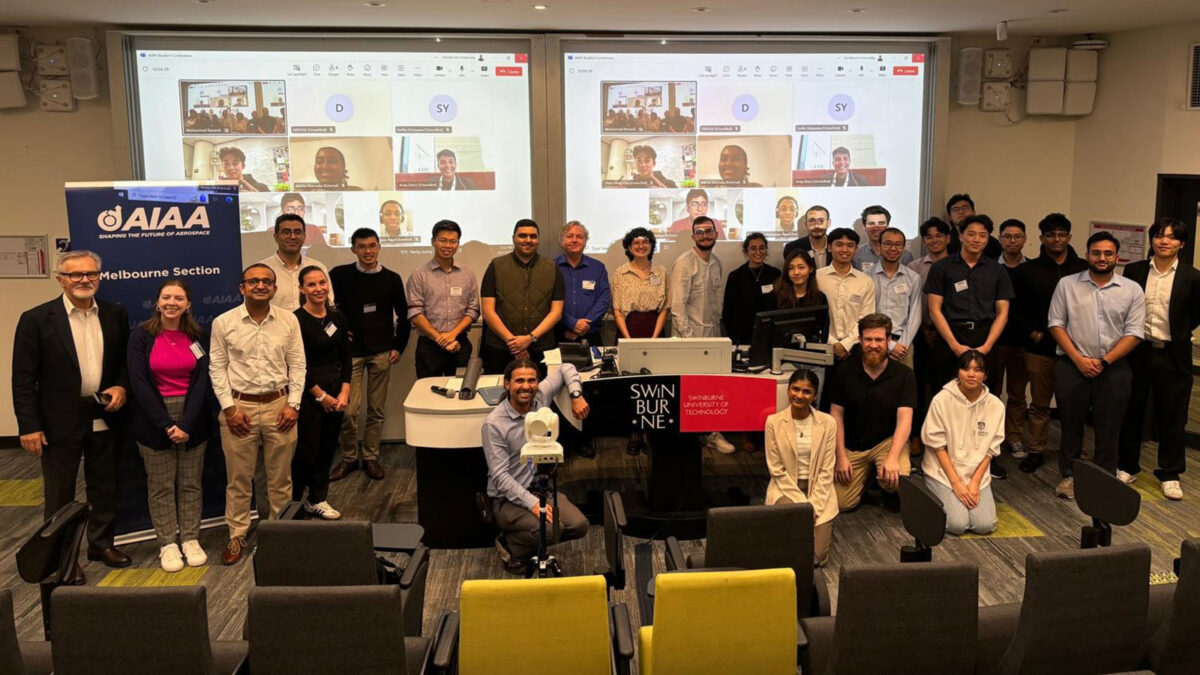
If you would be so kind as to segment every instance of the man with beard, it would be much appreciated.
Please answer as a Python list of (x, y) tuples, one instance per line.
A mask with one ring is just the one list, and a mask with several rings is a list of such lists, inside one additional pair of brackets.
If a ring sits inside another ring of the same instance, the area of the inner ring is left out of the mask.
[(837, 423), (835, 486), (839, 510), (851, 510), (860, 503), (869, 472), (873, 466), (879, 484), (886, 492), (895, 492), (900, 476), (910, 474), (910, 461), (907, 446), (912, 427), (913, 411), (916, 405), (916, 385), (913, 371), (896, 360), (888, 358), (888, 342), (892, 329), (892, 322), (886, 315), (875, 313), (858, 320), (858, 336), (861, 348), (861, 358), (847, 362), (835, 370), (829, 380), (830, 387), (831, 413)]
[(814, 205), (807, 210), (804, 219), (808, 234), (802, 238), (791, 241), (784, 247), (784, 260), (786, 260), (793, 249), (798, 248), (809, 251), (813, 258), (817, 268), (825, 267), (831, 263), (826, 235), (827, 229), (830, 223), (829, 210), (822, 206)]
[[(118, 412), (126, 402), (129, 378), (125, 366), (129, 324), (126, 310), (119, 305), (95, 299), (101, 275), (101, 257), (89, 251), (73, 251), (62, 254), (55, 272), (63, 294), (20, 315), (13, 346), (12, 395), (21, 448), (40, 459), (43, 479), (44, 515), (48, 519), (75, 498), (79, 466), (83, 460), (86, 495), (90, 508), (86, 527), (88, 560), (101, 561), (110, 567), (128, 567), (132, 560), (114, 546), (114, 521), (117, 499)], [(83, 572), (76, 567), (75, 579), (83, 584)]]
[[(670, 270), (668, 284), (673, 336), (687, 338), (710, 337), (721, 336), (720, 326), (723, 304), (723, 289), (725, 278), (720, 259), (712, 253), (717, 237), (716, 223), (706, 216), (699, 216), (692, 224), (693, 247), (676, 259)], [(734, 447), (719, 433), (712, 433), (707, 440), (707, 446), (726, 454), (733, 453)]]
[(565, 283), (562, 275), (552, 260), (540, 256), (537, 251), (540, 231), (536, 221), (522, 218), (515, 223), (513, 233), (513, 252), (491, 260), (481, 282), (480, 299), (482, 315), (487, 328), (480, 353), (487, 373), (501, 373), (512, 359), (527, 358), (540, 363), (545, 351), (555, 348), (554, 326), (561, 320), (565, 299)]
[[(507, 393), (505, 399), (489, 413), (482, 427), (482, 445), (488, 468), (487, 496), (492, 500), (496, 523), (501, 531), (495, 542), (500, 558), (509, 572), (519, 573), (525, 570), (529, 556), (535, 554), (539, 544), (540, 510), (539, 498), (529, 491), (534, 478), (534, 466), (520, 458), (520, 450), (526, 443), (524, 427), (526, 415), (548, 405), (564, 386), (568, 389), (571, 399), (571, 415), (580, 420), (587, 418), (590, 406), (583, 397), (580, 377), (574, 366), (567, 364), (549, 370), (546, 378), (539, 383), (537, 364), (527, 359), (515, 359), (504, 368), (503, 385)], [(560, 492), (556, 504), (547, 503), (547, 537), (549, 542), (568, 541), (586, 536), (589, 520)]]
[(1082, 457), (1084, 428), (1091, 409), (1095, 435), (1093, 462), (1111, 473), (1117, 469), (1119, 433), (1131, 392), (1132, 372), (1126, 357), (1142, 341), (1145, 324), (1145, 295), (1136, 282), (1114, 274), (1120, 244), (1111, 233), (1101, 231), (1091, 236), (1087, 243), (1088, 270), (1062, 279), (1057, 285), (1049, 307), (1049, 331), (1058, 345), (1059, 359), (1055, 366), (1056, 394), (1062, 429), (1059, 466), (1062, 478), (1055, 491), (1060, 498), (1075, 499), (1071, 462)]
[(1062, 213), (1050, 213), (1038, 223), (1042, 251), (1040, 256), (1018, 267), (1012, 277), (1014, 288), (1014, 315), (1018, 325), (1016, 330), (1023, 338), (1025, 367), (1029, 381), (1030, 399), (1027, 416), (1029, 427), (1027, 454), (1020, 462), (1020, 470), (1030, 474), (1043, 465), (1048, 443), (1051, 402), (1055, 392), (1055, 342), (1049, 331), (1048, 318), (1050, 299), (1061, 279), (1087, 270), (1087, 262), (1077, 256), (1071, 245), (1071, 222)]

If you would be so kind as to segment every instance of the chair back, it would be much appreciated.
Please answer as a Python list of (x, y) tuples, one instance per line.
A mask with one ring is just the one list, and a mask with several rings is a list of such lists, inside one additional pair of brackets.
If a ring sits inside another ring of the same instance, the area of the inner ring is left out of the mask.
[(353, 586), (379, 584), (379, 576), (374, 552), (371, 523), (366, 521), (271, 520), (260, 523), (258, 531), (258, 548), (253, 558), (256, 586)]
[(708, 511), (707, 524), (707, 537), (704, 566), (711, 568), (765, 569), (790, 568), (794, 571), (798, 617), (811, 615), (814, 557), (814, 518), (811, 503), (785, 504), (714, 508)]
[(624, 590), (626, 579), (626, 571), (624, 563), (623, 530), (628, 524), (620, 494), (614, 491), (604, 491), (603, 496), (603, 521), (605, 553), (608, 566), (608, 570), (604, 575), (609, 585), (618, 590)]
[(1152, 670), (1158, 675), (1182, 675), (1195, 673), (1200, 663), (1200, 600), (1200, 539), (1183, 541), (1179, 580), (1174, 593), (1171, 607), (1163, 623), (1152, 638), (1150, 649), (1150, 662)]
[(957, 674), (968, 675), (974, 672), (978, 623), (978, 568), (971, 562), (931, 562), (917, 565), (899, 563), (841, 567), (831, 662), (822, 672), (841, 674), (884, 672)]
[(8, 589), (0, 590), (0, 673), (16, 675), (24, 675), (25, 670), (15, 626), (12, 592)]
[(312, 587), (255, 587), (250, 590), (247, 623), (250, 653), (250, 671), (256, 675), (320, 675), (328, 673), (385, 674), (403, 675), (407, 673), (406, 646), (401, 613), (397, 609), (400, 599), (400, 588), (395, 585), (369, 585), (364, 586)]
[(55, 624), (52, 655), (55, 675), (158, 675), (165, 672), (174, 675), (216, 675), (208, 629), (205, 586), (142, 588), (123, 588), (76, 586), (64, 586), (55, 590), (51, 598)]
[(943, 539), (945, 534), (946, 514), (942, 502), (926, 486), (923, 478), (911, 476), (900, 476), (899, 489), (902, 522), (907, 532), (923, 545), (929, 548), (938, 545)]
[(464, 675), (493, 674), (507, 669), (516, 670), (528, 669), (541, 673), (583, 675), (610, 675), (613, 665), (606, 583), (601, 575), (541, 579), (473, 580), (462, 582), (458, 671)]
[(658, 673), (726, 673), (795, 675), (797, 659), (797, 623), (794, 572), (788, 568), (661, 575), (656, 577), (653, 626), (645, 626), (639, 631), (640, 671), (643, 675)]
[(1126, 484), (1099, 466), (1089, 461), (1073, 460), (1072, 465), (1075, 489), (1075, 500), (1079, 508), (1085, 515), (1113, 525), (1123, 526), (1132, 523), (1136, 518), (1140, 510), (1141, 496), (1132, 486)]
[(78, 502), (70, 502), (48, 519), (26, 542), (18, 551), (16, 557), (18, 572), (22, 579), (28, 583), (61, 582), (68, 580), (73, 575), (87, 519), (88, 505)]
[(1138, 670), (1144, 646), (1149, 599), (1150, 550), (1145, 544), (1129, 546), (1095, 548), (1076, 551), (1030, 553), (1026, 559), (1026, 584), (1017, 627), (1011, 643), (1002, 658), (998, 672), (1003, 675), (1087, 675)]

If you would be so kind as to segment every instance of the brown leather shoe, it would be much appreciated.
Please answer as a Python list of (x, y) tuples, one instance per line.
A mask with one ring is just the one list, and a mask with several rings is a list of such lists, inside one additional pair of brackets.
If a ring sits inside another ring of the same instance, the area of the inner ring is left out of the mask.
[(122, 568), (129, 567), (132, 563), (131, 558), (123, 553), (115, 547), (110, 547), (103, 549), (89, 545), (87, 552), (87, 557), (89, 561), (98, 561), (103, 562), (106, 566), (116, 568)]
[(224, 565), (233, 565), (239, 562), (243, 558), (246, 553), (246, 541), (244, 537), (232, 537), (229, 541), (222, 554), (221, 560)]
[(345, 477), (357, 469), (357, 463), (345, 461), (343, 460), (332, 470), (329, 477), (330, 481), (337, 481)]
[(383, 468), (377, 460), (364, 460), (364, 471), (369, 478), (373, 480), (380, 480), (384, 478), (385, 472)]

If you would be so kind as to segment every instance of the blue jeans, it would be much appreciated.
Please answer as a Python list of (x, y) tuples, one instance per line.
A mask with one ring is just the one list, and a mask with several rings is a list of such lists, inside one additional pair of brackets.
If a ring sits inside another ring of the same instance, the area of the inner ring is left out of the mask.
[(942, 501), (946, 516), (946, 531), (955, 535), (960, 535), (968, 531), (978, 534), (987, 534), (993, 531), (997, 525), (996, 509), (990, 485), (981, 489), (977, 506), (973, 509), (967, 509), (948, 486), (930, 477), (926, 477), (926, 484), (930, 491)]

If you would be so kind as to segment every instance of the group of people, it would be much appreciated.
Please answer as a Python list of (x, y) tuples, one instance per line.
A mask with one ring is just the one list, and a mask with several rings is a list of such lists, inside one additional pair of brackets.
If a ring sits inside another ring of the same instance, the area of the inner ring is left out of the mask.
[(623, 131), (653, 132), (662, 133), (695, 133), (695, 127), (694, 116), (684, 116), (679, 107), (665, 109), (661, 118), (656, 111), (649, 111), (645, 108), (639, 108), (635, 114), (627, 110), (609, 109), (604, 118), (603, 128), (605, 132)]
[(265, 134), (282, 134), (286, 132), (286, 122), (281, 109), (280, 117), (273, 117), (267, 108), (251, 109), (249, 118), (241, 111), (234, 113), (230, 107), (221, 110), (192, 108), (188, 110), (184, 120), (185, 132), (192, 133)]
[[(1001, 223), (999, 241), (968, 195), (955, 195), (947, 206), (949, 222), (933, 217), (919, 227), (926, 254), (914, 260), (886, 208), (870, 205), (862, 213), (866, 242), (852, 228), (829, 229), (829, 210), (814, 205), (799, 218), (808, 233), (785, 247), (783, 271), (769, 265), (767, 237), (753, 232), (742, 244), (747, 263), (726, 274), (714, 250), (719, 224), (702, 214), (690, 222), (692, 246), (667, 269), (655, 261), (655, 233), (637, 226), (621, 240), (628, 261), (612, 272), (585, 252), (589, 234), (582, 222), (570, 221), (560, 231), (561, 254), (553, 259), (539, 255), (539, 224), (522, 218), (512, 228), (513, 251), (491, 260), (478, 285), (473, 271), (455, 260), (463, 231), (448, 219), (432, 227), (432, 258), (405, 280), (381, 264), (378, 232), (362, 227), (350, 237), (356, 262), (331, 269), (302, 254), (307, 229), (302, 213), (286, 210), (275, 221), (276, 254), (243, 270), (239, 286), (244, 303), (216, 318), (207, 334), (193, 318), (191, 290), (183, 279), (165, 280), (152, 300), (153, 313), (130, 333), (124, 308), (95, 299), (102, 261), (85, 250), (63, 254), (56, 271), (64, 295), (21, 315), (14, 348), (13, 395), (23, 448), (41, 457), (48, 516), (70, 501), (82, 457), (90, 505), (88, 556), (116, 567), (131, 561), (114, 546), (116, 427), (127, 422), (146, 465), (151, 513), (165, 570), (206, 562), (198, 540), (203, 460), (214, 404), (227, 468), (225, 517), (230, 533), (221, 561), (233, 565), (245, 555), (254, 483), (266, 489), (259, 506), (275, 516), (294, 499), (320, 519), (341, 517), (328, 500), (328, 485), (361, 468), (371, 480), (384, 478), (379, 449), (390, 375), (416, 327), (416, 376), (453, 376), (474, 351), (467, 332), (480, 316), (485, 328), (479, 350), (485, 372), (502, 373), (510, 397), (490, 415), (482, 433), (493, 506), (506, 536), (497, 542), (504, 560), (520, 565), (534, 547), (539, 513), (529, 491), (530, 473), (518, 465), (522, 417), (565, 387), (571, 392), (571, 415), (585, 418), (589, 408), (572, 367), (541, 371), (544, 352), (563, 342), (602, 344), (601, 324), (611, 310), (619, 338), (658, 338), (670, 331), (680, 337), (728, 336), (738, 345), (748, 345), (758, 311), (824, 305), (835, 364), (824, 376), (797, 370), (788, 385), (789, 406), (767, 420), (763, 443), (771, 476), (767, 502), (812, 501), (816, 510), (819, 559), (827, 556), (831, 524), (838, 511), (857, 507), (873, 479), (886, 493), (919, 461), (929, 486), (946, 503), (948, 530), (986, 532), (996, 525), (989, 480), (1006, 476), (998, 461), (1003, 446), (1031, 473), (1043, 463), (1052, 395), (1062, 417), (1058, 495), (1072, 499), (1071, 461), (1082, 456), (1084, 426), (1092, 409), (1096, 431), (1094, 461), (1127, 482), (1137, 480), (1146, 400), (1153, 392), (1159, 441), (1157, 476), (1168, 499), (1179, 499), (1190, 383), (1190, 333), (1200, 322), (1200, 275), (1178, 255), (1189, 233), (1181, 221), (1161, 220), (1149, 230), (1154, 256), (1114, 274), (1120, 242), (1104, 231), (1088, 238), (1085, 262), (1070, 248), (1071, 222), (1060, 213), (1041, 220), (1041, 256), (1024, 260), (1025, 225), (1013, 219)], [(556, 517), (563, 536), (582, 536), (587, 521), (566, 501)], [(712, 433), (704, 445), (726, 454), (736, 449), (721, 433)], [(628, 451), (641, 452), (646, 439), (634, 436)]]

